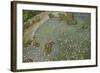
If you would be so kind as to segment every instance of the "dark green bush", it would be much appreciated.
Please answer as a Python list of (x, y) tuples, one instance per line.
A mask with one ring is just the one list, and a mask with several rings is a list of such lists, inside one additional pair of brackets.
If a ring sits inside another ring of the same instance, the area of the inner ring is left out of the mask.
[(39, 11), (29, 10), (23, 10), (23, 20), (24, 22), (38, 14), (42, 12), (43, 11)]

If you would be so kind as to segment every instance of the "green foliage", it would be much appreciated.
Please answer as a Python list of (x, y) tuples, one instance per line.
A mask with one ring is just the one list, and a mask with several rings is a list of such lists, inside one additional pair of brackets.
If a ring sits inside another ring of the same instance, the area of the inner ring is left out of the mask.
[(25, 25), (24, 23), (24, 30), (28, 28), (30, 25), (30, 23), (28, 21)]
[(60, 19), (61, 21), (65, 21), (67, 24), (72, 25), (77, 24), (77, 22), (72, 18), (74, 17), (63, 15), (65, 14), (59, 14)]
[(32, 40), (28, 40), (27, 42), (23, 41), (23, 46), (25, 47), (29, 47), (27, 46), (31, 45)]
[(43, 11), (39, 11), (29, 10), (23, 10), (23, 20), (24, 22), (31, 18), (32, 17), (33, 17), (38, 14), (42, 12)]

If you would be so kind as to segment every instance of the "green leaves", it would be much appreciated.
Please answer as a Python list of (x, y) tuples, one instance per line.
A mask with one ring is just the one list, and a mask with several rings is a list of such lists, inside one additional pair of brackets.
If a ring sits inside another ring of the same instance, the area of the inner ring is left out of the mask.
[(23, 20), (24, 22), (38, 14), (42, 12), (43, 11), (39, 11), (29, 10), (23, 10)]
[(74, 13), (73, 15), (72, 13), (73, 16), (69, 16), (69, 15), (59, 14), (60, 20), (61, 21), (63, 21), (70, 25), (78, 24), (77, 23), (74, 19), (73, 17), (74, 17)]

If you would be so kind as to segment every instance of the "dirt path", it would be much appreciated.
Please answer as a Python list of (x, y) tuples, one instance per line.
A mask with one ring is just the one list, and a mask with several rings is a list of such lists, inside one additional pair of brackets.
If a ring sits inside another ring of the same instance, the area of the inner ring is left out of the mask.
[[(24, 37), (25, 41), (26, 41), (33, 37), (35, 32), (39, 27), (39, 26), (49, 19), (49, 17), (48, 17), (46, 12), (42, 14), (42, 13), (39, 15), (44, 17), (38, 22), (34, 24), (27, 29), (26, 30), (24, 33)], [(42, 15), (45, 14), (45, 16)], [(31, 20), (33, 19), (32, 17)]]

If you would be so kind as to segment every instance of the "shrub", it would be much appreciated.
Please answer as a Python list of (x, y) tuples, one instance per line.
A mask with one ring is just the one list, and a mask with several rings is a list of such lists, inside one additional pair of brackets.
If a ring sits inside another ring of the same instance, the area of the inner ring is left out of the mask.
[(68, 24), (71, 25), (77, 24), (77, 23), (71, 16), (67, 16), (63, 14), (59, 14), (60, 21), (64, 21)]
[(28, 28), (29, 28), (30, 24), (29, 22), (25, 23), (24, 24), (24, 30)]
[(27, 42), (24, 41), (23, 45), (25, 48), (29, 46), (30, 45), (31, 45), (32, 40), (28, 40)]
[(44, 11), (40, 11), (28, 10), (23, 10), (23, 20), (24, 22), (33, 17), (42, 12)]

